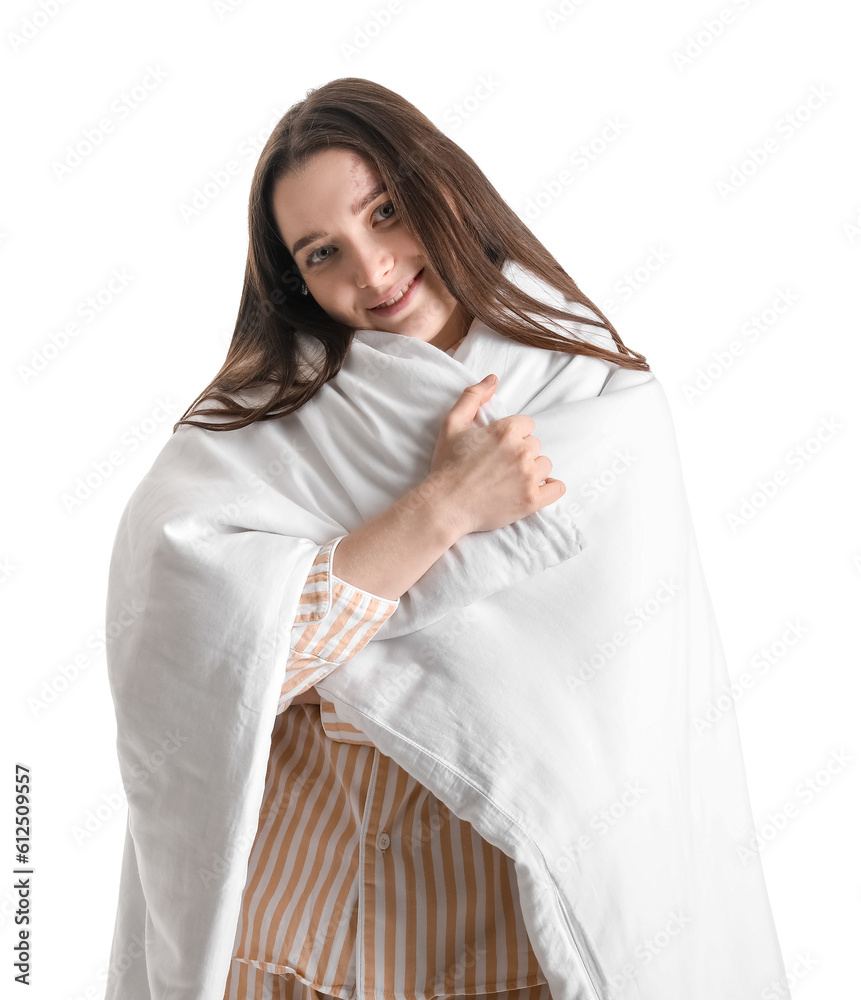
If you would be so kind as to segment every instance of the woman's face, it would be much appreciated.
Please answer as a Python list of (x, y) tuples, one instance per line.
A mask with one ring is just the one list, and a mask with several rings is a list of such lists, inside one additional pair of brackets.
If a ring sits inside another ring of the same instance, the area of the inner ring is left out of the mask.
[[(375, 329), (414, 337), (446, 350), (465, 334), (471, 319), (433, 271), (396, 212), (372, 166), (356, 153), (338, 147), (315, 154), (302, 172), (292, 172), (276, 181), (273, 191), (273, 212), (283, 240), (295, 260), (310, 293), (329, 316), (355, 329)], [(413, 284), (396, 305), (375, 309), (379, 303), (396, 298), (411, 280)]]

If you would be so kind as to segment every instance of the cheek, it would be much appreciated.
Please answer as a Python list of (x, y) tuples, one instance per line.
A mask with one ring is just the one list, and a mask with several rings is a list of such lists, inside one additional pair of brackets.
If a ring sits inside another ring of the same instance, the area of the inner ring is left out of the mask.
[(451, 297), (442, 281), (437, 276), (426, 269), (424, 276), (429, 297), (433, 299), (437, 304), (446, 305)]
[(339, 297), (339, 307), (344, 314), (352, 316), (361, 311), (356, 300), (356, 296), (353, 292), (348, 290)]
[(354, 298), (345, 290), (339, 291), (330, 291), (327, 295), (325, 301), (320, 303), (326, 311), (337, 319), (348, 322), (356, 315), (357, 309)]

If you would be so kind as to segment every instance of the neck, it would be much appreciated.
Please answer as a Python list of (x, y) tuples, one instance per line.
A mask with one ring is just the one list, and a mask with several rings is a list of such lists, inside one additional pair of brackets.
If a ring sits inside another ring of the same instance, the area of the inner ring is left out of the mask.
[(462, 307), (458, 305), (455, 309), (453, 316), (455, 320), (454, 327), (448, 338), (446, 338), (451, 342), (437, 345), (442, 351), (447, 351), (459, 345), (466, 336), (474, 318), (466, 314)]

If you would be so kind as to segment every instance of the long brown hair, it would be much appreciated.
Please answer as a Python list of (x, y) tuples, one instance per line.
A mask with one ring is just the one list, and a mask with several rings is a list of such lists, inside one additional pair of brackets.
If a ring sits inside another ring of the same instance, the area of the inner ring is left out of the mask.
[[(315, 153), (337, 147), (357, 153), (377, 170), (401, 220), (447, 288), (470, 316), (476, 317), (500, 335), (532, 347), (602, 358), (631, 369), (650, 370), (644, 356), (627, 348), (613, 326), (507, 204), (470, 156), (403, 97), (379, 84), (363, 78), (344, 77), (308, 91), (305, 99), (293, 105), (277, 123), (262, 151), (253, 176), (249, 201), (249, 247), (238, 315), (226, 359), (214, 379), (192, 403), (172, 430), (187, 422), (211, 430), (234, 430), (257, 420), (277, 419), (298, 409), (341, 370), (356, 330), (331, 318), (310, 295), (301, 295), (302, 276), (279, 232), (272, 207), (273, 186), (284, 174), (302, 169)], [(506, 260), (515, 261), (577, 303), (586, 306), (599, 320), (572, 314), (532, 298), (501, 274)], [(609, 330), (620, 353), (552, 333), (529, 313), (546, 320), (575, 320)], [(302, 346), (303, 333), (318, 343), (314, 363)], [(264, 389), (263, 397), (241, 401), (239, 393)], [(194, 415), (219, 415), (217, 423), (189, 419)], [(194, 409), (205, 399), (217, 401), (218, 407)]]

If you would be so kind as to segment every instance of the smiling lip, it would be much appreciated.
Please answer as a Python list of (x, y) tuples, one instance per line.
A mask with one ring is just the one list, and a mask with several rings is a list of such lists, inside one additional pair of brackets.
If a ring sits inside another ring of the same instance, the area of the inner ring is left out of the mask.
[(373, 311), (382, 315), (389, 315), (399, 311), (403, 307), (411, 300), (416, 285), (420, 284), (422, 277), (423, 269), (396, 289), (394, 295), (390, 294), (387, 299), (383, 300), (385, 302), (397, 295), (401, 288), (408, 284), (409, 288), (400, 299), (391, 305), (378, 305), (374, 307), (369, 307), (369, 311)]

